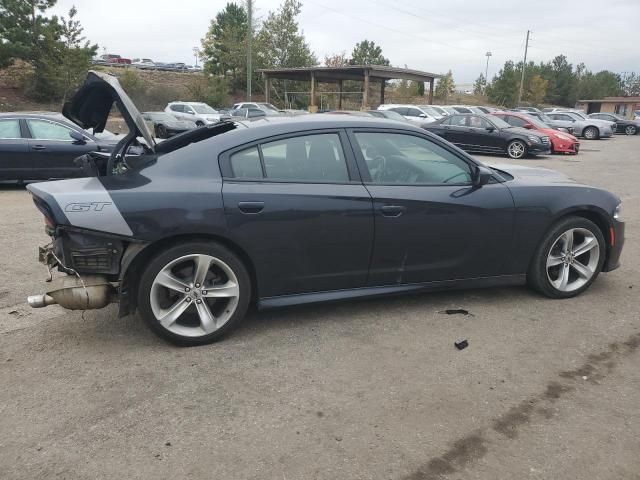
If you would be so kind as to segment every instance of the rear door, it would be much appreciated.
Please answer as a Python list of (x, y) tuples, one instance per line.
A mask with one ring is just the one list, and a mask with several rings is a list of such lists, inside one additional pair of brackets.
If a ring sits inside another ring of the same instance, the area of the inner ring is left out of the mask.
[(369, 286), (419, 283), (503, 275), (511, 254), (515, 210), (511, 194), (505, 185), (495, 181), (478, 188), (471, 183), (477, 168), (473, 163), (434, 139), (415, 133), (388, 130), (354, 129), (351, 136), (365, 184), (373, 199), (375, 224), (375, 240), (369, 276)]
[(0, 179), (5, 180), (17, 180), (30, 179), (29, 175), (31, 171), (32, 161), (30, 157), (28, 141), (23, 134), (23, 126), (18, 118), (4, 118), (0, 120)]
[(319, 130), (271, 138), (227, 152), (220, 159), (224, 179), (223, 196), (228, 226), (238, 244), (242, 246), (252, 259), (257, 273), (259, 298), (362, 287), (366, 282), (373, 240), (373, 224), (372, 201), (361, 180), (345, 133), (339, 130)]
[(33, 162), (33, 179), (70, 178), (80, 174), (80, 169), (75, 163), (75, 159), (91, 151), (98, 150), (95, 142), (86, 136), (83, 142), (76, 141), (70, 137), (71, 128), (54, 121), (42, 119), (29, 119), (24, 120), (30, 135), (29, 142), (29, 148)]

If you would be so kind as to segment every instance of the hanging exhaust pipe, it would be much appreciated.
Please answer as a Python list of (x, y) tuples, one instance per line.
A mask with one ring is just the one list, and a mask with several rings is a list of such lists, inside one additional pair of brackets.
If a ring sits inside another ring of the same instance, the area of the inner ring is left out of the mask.
[(57, 304), (66, 309), (73, 310), (87, 310), (103, 308), (113, 301), (115, 292), (114, 287), (107, 281), (106, 277), (95, 275), (88, 275), (81, 278), (73, 276), (58, 277), (52, 281), (51, 287), (45, 294), (29, 296), (27, 299), (28, 304), (33, 308), (42, 308), (51, 305)]

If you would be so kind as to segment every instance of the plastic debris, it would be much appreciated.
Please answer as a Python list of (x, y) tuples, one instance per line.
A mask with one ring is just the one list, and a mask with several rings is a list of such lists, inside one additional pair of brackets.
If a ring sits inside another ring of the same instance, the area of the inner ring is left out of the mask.
[(467, 340), (463, 340), (461, 341), (453, 343), (458, 350), (462, 350), (468, 347), (469, 345), (468, 341)]
[(437, 312), (441, 314), (454, 315), (458, 314), (463, 315), (472, 315), (468, 310), (462, 309), (447, 309), (445, 310)]

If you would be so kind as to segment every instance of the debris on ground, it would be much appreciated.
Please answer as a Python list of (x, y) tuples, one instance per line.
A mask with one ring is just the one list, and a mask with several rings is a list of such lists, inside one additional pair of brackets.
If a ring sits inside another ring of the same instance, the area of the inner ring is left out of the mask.
[(454, 343), (455, 347), (459, 350), (462, 350), (468, 347), (469, 344), (467, 340), (461, 340), (463, 341), (456, 342)]
[(468, 310), (462, 309), (447, 309), (445, 310), (444, 310), (437, 312), (441, 314), (454, 315), (458, 314), (463, 315), (467, 315), (474, 316)]

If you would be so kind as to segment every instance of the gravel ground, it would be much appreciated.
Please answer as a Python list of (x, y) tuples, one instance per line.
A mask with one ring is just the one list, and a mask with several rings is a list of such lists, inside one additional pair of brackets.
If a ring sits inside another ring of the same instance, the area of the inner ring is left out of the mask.
[[(137, 317), (118, 319), (114, 307), (84, 314), (66, 312), (56, 307), (31, 311), (25, 304), (26, 295), (43, 292), (46, 270), (36, 262), (36, 247), (46, 242), (42, 220), (23, 187), (0, 186), (0, 319), (0, 479), (64, 478), (69, 479), (144, 479), (151, 478), (282, 479), (640, 479), (640, 301), (640, 244), (636, 234), (639, 224), (640, 137), (619, 137), (609, 140), (585, 142), (578, 157), (544, 157), (513, 162), (562, 170), (577, 179), (615, 191), (625, 202), (627, 241), (620, 270), (601, 276), (586, 294), (571, 300), (551, 301), (523, 288), (474, 290), (300, 307), (252, 314), (232, 336), (214, 345), (188, 349), (172, 347), (150, 334)], [(450, 316), (437, 313), (446, 308), (467, 308), (474, 316)], [(458, 352), (452, 343), (468, 338), (469, 348)], [(488, 163), (509, 163), (504, 158), (486, 157)]]

